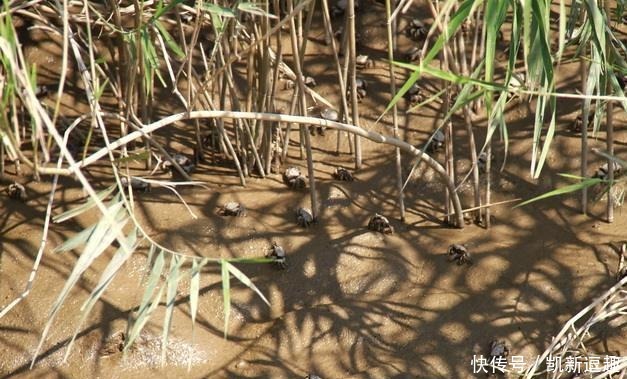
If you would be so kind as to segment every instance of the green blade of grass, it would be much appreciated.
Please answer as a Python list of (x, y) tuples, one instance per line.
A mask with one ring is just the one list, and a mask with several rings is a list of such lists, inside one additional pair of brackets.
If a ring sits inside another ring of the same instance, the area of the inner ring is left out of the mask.
[(551, 197), (562, 195), (581, 190), (581, 189), (593, 186), (602, 182), (602, 180), (597, 178), (590, 178), (578, 183), (559, 188), (536, 197), (525, 201), (513, 207), (513, 208), (517, 208), (537, 201)]

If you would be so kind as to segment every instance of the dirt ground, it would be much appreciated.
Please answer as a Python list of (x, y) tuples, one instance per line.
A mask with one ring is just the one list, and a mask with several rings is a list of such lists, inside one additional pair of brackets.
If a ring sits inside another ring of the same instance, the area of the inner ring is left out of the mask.
[[(249, 177), (247, 187), (241, 187), (232, 163), (213, 156), (194, 171), (193, 178), (207, 185), (181, 191), (195, 219), (168, 189), (160, 188), (138, 196), (136, 209), (147, 232), (162, 245), (190, 255), (212, 257), (256, 257), (264, 254), (274, 240), (285, 248), (289, 265), (285, 271), (269, 265), (238, 265), (270, 300), (270, 308), (233, 277), (233, 304), (228, 339), (223, 338), (223, 304), (219, 266), (210, 266), (203, 272), (198, 316), (193, 339), (190, 316), (188, 278), (180, 284), (165, 367), (160, 365), (163, 307), (159, 308), (135, 347), (125, 356), (116, 349), (130, 312), (141, 302), (141, 283), (146, 267), (146, 248), (135, 254), (119, 273), (80, 331), (67, 363), (61, 361), (79, 320), (81, 307), (114, 251), (98, 259), (82, 278), (59, 313), (33, 370), (28, 367), (51, 307), (81, 251), (58, 254), (51, 252), (58, 244), (98, 219), (96, 211), (51, 227), (47, 247), (30, 295), (0, 321), (0, 373), (1, 377), (196, 378), (300, 378), (311, 372), (325, 378), (474, 378), (470, 362), (474, 354), (486, 354), (491, 339), (506, 339), (513, 355), (521, 355), (530, 363), (569, 318), (614, 284), (618, 257), (609, 244), (627, 239), (627, 214), (619, 207), (613, 224), (604, 222), (605, 201), (594, 203), (588, 215), (581, 215), (578, 195), (554, 198), (516, 209), (510, 204), (494, 207), (491, 229), (470, 224), (459, 230), (442, 225), (444, 188), (432, 171), (421, 165), (405, 189), (406, 222), (399, 221), (392, 148), (363, 140), (364, 164), (351, 183), (333, 181), (331, 174), (337, 166), (354, 166), (344, 138), (341, 155), (335, 154), (336, 133), (313, 137), (315, 172), (321, 206), (320, 222), (307, 229), (296, 226), (293, 208), (309, 205), (309, 192), (288, 190), (276, 172), (265, 179)], [(494, 172), (494, 202), (532, 197), (567, 183), (558, 173), (579, 173), (580, 137), (566, 130), (577, 114), (577, 102), (559, 101), (558, 131), (540, 181), (529, 179), (534, 105), (521, 101), (508, 111), (510, 147), (505, 169)], [(19, 178), (10, 164), (1, 188), (16, 180), (28, 187), (26, 204), (0, 196), (0, 306), (7, 304), (23, 291), (38, 249), (50, 184), (48, 176), (38, 183), (27, 174)], [(374, 123), (389, 100), (387, 67), (383, 63), (385, 27), (377, 13), (383, 9), (379, 3), (367, 3), (370, 11), (360, 17), (363, 51), (375, 58), (376, 66), (360, 73), (369, 83), (369, 97), (361, 105), (362, 126), (391, 136), (391, 116)], [(311, 40), (305, 70), (320, 83), (315, 90), (336, 103), (338, 99), (328, 47)], [(405, 103), (401, 104), (401, 136), (412, 143), (423, 144), (438, 122), (441, 104), (431, 104), (417, 114), (405, 114)], [(627, 319), (595, 331), (591, 347), (597, 355), (627, 355)], [(77, 181), (62, 177), (53, 213), (58, 214), (79, 204), (85, 196)], [(166, 146), (191, 154), (193, 130), (192, 124), (158, 134)], [(455, 122), (457, 168), (460, 179), (470, 167), (463, 124)], [(475, 264), (460, 266), (447, 260), (446, 250), (451, 243), (467, 244)], [(365, 228), (375, 211), (389, 217), (396, 231), (392, 236), (373, 233)], [(106, 163), (99, 163), (85, 170), (94, 188), (100, 189), (112, 183)], [(578, 88), (577, 64), (565, 64), (559, 69), (561, 91)], [(26, 51), (36, 60), (58, 62), (57, 49), (38, 41)], [(219, 217), (218, 207), (231, 199), (243, 203), (248, 211), (244, 218)], [(621, 119), (616, 123), (615, 148), (619, 158), (627, 154), (627, 132)], [(282, 168), (292, 164), (307, 170), (294, 143)], [(461, 185), (464, 208), (472, 207), (471, 185)], [(503, 160), (503, 142), (495, 142), (497, 169)], [(606, 136), (602, 132), (590, 145), (603, 148)], [(483, 143), (485, 120), (478, 120), (478, 139)], [(603, 162), (593, 156), (590, 174)], [(399, 50), (407, 48), (409, 41), (401, 36)], [(68, 110), (76, 105), (68, 98), (63, 101)], [(286, 101), (292, 94), (287, 90), (281, 96)], [(404, 167), (409, 167), (409, 157), (403, 157)]]

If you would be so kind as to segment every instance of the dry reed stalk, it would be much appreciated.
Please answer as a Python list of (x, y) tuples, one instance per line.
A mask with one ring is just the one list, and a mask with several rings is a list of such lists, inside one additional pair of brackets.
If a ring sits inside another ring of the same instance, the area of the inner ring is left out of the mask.
[[(349, 116), (349, 110), (347, 100), (345, 95), (347, 92), (346, 77), (343, 73), (341, 64), (339, 59), (339, 55), (332, 27), (332, 25), (328, 7), (328, 0), (322, 0), (322, 9), (325, 32), (328, 39), (329, 39), (332, 50), (337, 73), (341, 96), (340, 97), (341, 102), (340, 115), (341, 119), (346, 122), (350, 122)], [(338, 129), (337, 134), (336, 153), (340, 154), (341, 132)], [(350, 137), (349, 135), (348, 141), (350, 154), (352, 154), (352, 146)]]
[[(456, 225), (460, 228), (464, 227), (462, 207), (453, 182), (451, 182), (444, 168), (434, 159), (425, 152), (401, 140), (357, 127), (353, 125), (317, 118), (291, 115), (248, 112), (239, 112), (219, 110), (213, 111), (196, 111), (175, 114), (158, 121), (142, 126), (141, 131), (135, 131), (97, 151), (84, 160), (72, 163), (68, 168), (57, 170), (61, 175), (70, 175), (77, 168), (85, 167), (99, 160), (109, 152), (142, 136), (142, 133), (150, 133), (169, 125), (182, 120), (199, 118), (222, 119), (226, 118), (247, 119), (262, 118), (267, 121), (284, 124), (289, 123), (308, 124), (333, 129), (339, 129), (368, 139), (374, 142), (398, 147), (402, 150), (417, 157), (420, 156), (423, 161), (440, 176), (443, 182), (452, 194), (453, 206), (456, 217)], [(101, 116), (108, 115), (102, 112)]]
[[(396, 29), (393, 25), (397, 24), (391, 19), (391, 0), (386, 0), (387, 35), (388, 51), (388, 64), (390, 80), (390, 95), (392, 99), (396, 93), (396, 80), (393, 63), (394, 59), (394, 46), (393, 31)], [(400, 148), (396, 147), (395, 150), (395, 165), (397, 181), (398, 200), (398, 204), (400, 212), (400, 217), (401, 221), (405, 222), (405, 209), (403, 189), (402, 166)], [(393, 118), (393, 134), (394, 138), (398, 138), (398, 113), (396, 104), (394, 104), (392, 112)]]
[[(359, 114), (359, 109), (356, 88), (356, 42), (355, 19), (355, 7), (354, 0), (347, 0), (346, 13), (347, 11), (348, 33), (348, 45), (349, 52), (348, 57), (350, 76), (351, 98), (352, 119), (354, 125), (358, 126), (360, 125)], [(355, 148), (355, 169), (360, 169), (362, 165), (362, 159), (361, 142), (359, 137), (355, 136), (354, 142)]]
[[(300, 96), (300, 109), (303, 116), (307, 117), (307, 107), (306, 103), (304, 78), (301, 63), (301, 53), (299, 49), (294, 19), (291, 19), (290, 24), (290, 31), (292, 51), (297, 78)], [(304, 139), (306, 151), (309, 184), (310, 186), (311, 208), (314, 221), (316, 220), (318, 215), (318, 202), (315, 184), (315, 177), (313, 163), (313, 156), (311, 147), (310, 134), (306, 131), (307, 125), (301, 125), (300, 128), (301, 135)], [(291, 12), (294, 9), (292, 0), (287, 0), (288, 8)]]

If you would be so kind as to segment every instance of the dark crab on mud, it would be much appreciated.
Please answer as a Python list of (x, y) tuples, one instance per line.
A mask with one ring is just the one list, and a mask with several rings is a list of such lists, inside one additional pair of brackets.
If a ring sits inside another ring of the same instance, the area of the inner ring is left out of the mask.
[[(183, 154), (179, 153), (176, 153), (172, 155), (173, 162), (174, 160), (188, 175), (192, 173), (195, 168), (195, 165), (190, 158)], [(163, 162), (163, 166), (165, 170), (170, 170), (173, 174), (176, 170), (176, 169), (172, 162), (168, 161)]]
[(238, 202), (230, 201), (223, 205), (220, 209), (219, 214), (223, 216), (231, 216), (238, 217), (245, 216), (246, 214), (246, 208)]
[(267, 258), (273, 259), (275, 264), (282, 269), (287, 269), (286, 255), (284, 249), (279, 245), (275, 242), (272, 242), (272, 245), (266, 255)]
[(25, 187), (21, 184), (16, 182), (14, 182), (7, 187), (7, 193), (9, 197), (10, 198), (16, 200), (25, 201), (27, 200), (27, 196)]
[(301, 189), (306, 187), (306, 179), (301, 173), (300, 169), (293, 167), (288, 167), (285, 171), (283, 175), (283, 179), (286, 185), (287, 185), (291, 188), (296, 189)]
[(379, 232), (385, 234), (394, 234), (394, 229), (387, 218), (377, 213), (370, 219), (368, 225), (368, 229), (372, 231)]
[(468, 264), (470, 265), (473, 263), (470, 254), (465, 246), (460, 244), (453, 244), (448, 247), (447, 253), (449, 261), (456, 261), (458, 265)]
[(489, 354), (491, 358), (498, 358), (496, 357), (506, 358), (508, 355), (509, 357), (510, 349), (506, 341), (502, 340), (497, 340), (495, 339), (490, 342), (489, 350)]
[[(320, 110), (318, 114), (319, 118), (326, 120), (335, 122), (339, 122), (340, 118), (338, 112), (331, 108), (325, 107)], [(315, 130), (317, 131), (319, 135), (324, 135), (326, 130), (326, 126), (316, 126)], [(314, 128), (311, 128), (310, 132), (314, 135)]]
[(300, 207), (295, 210), (296, 220), (298, 225), (306, 228), (310, 226), (310, 225), (314, 223), (314, 220), (312, 212), (309, 208)]
[[(609, 166), (607, 162), (606, 162), (598, 168), (593, 176), (593, 178), (597, 178), (603, 180), (608, 180), (609, 178)], [(611, 164), (613, 168), (614, 180), (622, 175), (622, 166), (616, 162), (612, 161)]]
[(336, 168), (333, 174), (333, 176), (336, 180), (343, 181), (354, 181), (354, 177), (350, 171), (340, 166)]
[(355, 61), (356, 67), (359, 69), (366, 69), (373, 68), (374, 66), (374, 62), (373, 60), (368, 57), (370, 56), (363, 54), (361, 54), (356, 56)]
[[(361, 102), (363, 98), (367, 97), (367, 89), (368, 85), (366, 81), (363, 79), (358, 77), (355, 82), (356, 94), (356, 95), (358, 102)], [(350, 99), (352, 91), (352, 89), (350, 85), (349, 85), (347, 89), (347, 99)]]
[(434, 134), (430, 144), (429, 145), (429, 149), (432, 153), (436, 153), (443, 150), (444, 149), (445, 141), (445, 136), (441, 129), (438, 129)]
[(423, 97), (421, 93), (421, 87), (416, 83), (414, 83), (408, 90), (405, 94), (404, 96), (406, 100), (411, 104), (409, 105), (415, 105), (423, 101)]
[(428, 28), (425, 23), (418, 19), (413, 19), (406, 28), (406, 33), (409, 38), (416, 40), (421, 40), (426, 37), (428, 32)]
[[(136, 177), (131, 177), (130, 180), (130, 186), (133, 191), (138, 192), (150, 192), (151, 188), (150, 183), (144, 181)], [(126, 188), (129, 186), (129, 179), (125, 176), (124, 176), (120, 178), (120, 181), (123, 187)]]

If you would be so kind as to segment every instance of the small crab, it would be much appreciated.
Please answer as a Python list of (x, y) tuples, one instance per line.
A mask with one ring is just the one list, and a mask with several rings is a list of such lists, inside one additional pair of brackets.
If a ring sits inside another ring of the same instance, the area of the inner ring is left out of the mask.
[[(346, 10), (347, 6), (347, 0), (340, 0), (332, 7), (331, 12), (332, 18), (336, 18), (344, 14)], [(359, 0), (355, 0), (354, 3), (354, 8), (356, 12), (359, 8), (360, 4)]]
[[(609, 176), (609, 166), (607, 162), (606, 162), (598, 168), (592, 178), (596, 178), (604, 180), (608, 180)], [(612, 161), (613, 172), (614, 180), (622, 175), (622, 166), (616, 162)]]
[[(361, 103), (361, 100), (367, 96), (367, 83), (364, 79), (357, 77), (355, 83), (357, 100)], [(350, 86), (347, 90), (347, 98), (351, 99), (350, 98), (352, 90)]]
[(418, 19), (413, 19), (406, 28), (406, 32), (407, 36), (415, 40), (420, 40), (426, 37), (428, 32), (428, 28), (425, 23)]
[[(131, 177), (130, 180), (130, 186), (133, 191), (142, 192), (147, 193), (145, 192), (150, 192), (151, 188), (150, 183), (143, 181), (136, 177)], [(120, 178), (121, 185), (125, 188), (129, 186), (129, 179), (125, 176), (124, 176)]]
[[(477, 164), (478, 168), (481, 173), (485, 173), (486, 172), (487, 164), (487, 153), (485, 152), (481, 152), (477, 158)], [(490, 161), (493, 162), (494, 160), (494, 156), (492, 153)]]
[(266, 255), (266, 258), (272, 258), (277, 266), (282, 269), (287, 269), (286, 255), (284, 249), (279, 245), (275, 242), (273, 242), (271, 247)]
[(411, 62), (416, 60), (420, 57), (421, 51), (417, 46), (413, 46), (413, 47), (409, 49), (409, 50), (405, 55), (406, 59)]
[(306, 187), (306, 180), (304, 176), (303, 176), (298, 168), (293, 166), (287, 168), (283, 175), (284, 182), (291, 188), (297, 189), (301, 189)]
[(471, 265), (472, 261), (470, 254), (465, 246), (460, 244), (453, 244), (448, 247), (447, 253), (449, 261), (456, 261), (458, 265), (468, 264)]
[[(179, 153), (172, 154), (172, 159), (188, 174), (192, 173), (195, 167), (195, 165), (190, 158), (183, 154)], [(176, 169), (174, 165), (169, 161), (165, 161), (163, 164), (164, 169), (170, 169), (173, 173)]]
[(340, 166), (341, 167), (337, 167), (333, 174), (333, 176), (336, 180), (343, 181), (354, 181), (354, 178), (350, 171)]
[(26, 201), (27, 199), (26, 191), (25, 187), (21, 184), (16, 182), (14, 182), (7, 187), (7, 191), (9, 198), (22, 201)]
[(321, 377), (315, 374), (310, 373), (303, 379), (322, 379)]
[(442, 150), (443, 150), (445, 143), (445, 136), (442, 130), (438, 129), (434, 134), (429, 147), (432, 153), (436, 153)]
[(105, 357), (117, 354), (123, 351), (124, 346), (126, 338), (124, 332), (119, 331), (109, 336), (100, 350), (100, 354)]
[(355, 61), (356, 67), (359, 69), (366, 69), (373, 68), (374, 66), (374, 61), (367, 56), (369, 55), (365, 55), (361, 54), (356, 56)]
[(314, 218), (311, 210), (307, 208), (302, 207), (298, 207), (295, 212), (296, 216), (296, 220), (298, 224), (299, 225), (306, 228), (310, 226), (314, 222)]
[(414, 83), (408, 90), (405, 94), (405, 97), (408, 102), (412, 105), (414, 105), (420, 103), (423, 99), (423, 97), (421, 93), (421, 87), (416, 83)]
[[(326, 107), (319, 111), (319, 117), (326, 120), (337, 122), (339, 121), (339, 113), (335, 110), (331, 108)], [(318, 134), (323, 135), (325, 134), (325, 129), (327, 129), (323, 126), (317, 126), (316, 130), (317, 130)], [(313, 133), (313, 128), (312, 130), (312, 135)]]
[(508, 344), (503, 340), (497, 340), (495, 339), (490, 342), (489, 350), (490, 352), (490, 357), (494, 358), (499, 357), (505, 358), (509, 355), (510, 351)]
[(238, 202), (230, 201), (223, 205), (218, 213), (223, 216), (233, 216), (238, 217), (245, 216), (246, 212), (246, 208)]
[[(579, 114), (573, 122), (573, 123), (569, 125), (568, 130), (574, 133), (578, 133), (582, 132), (583, 128), (583, 118), (582, 114)], [(588, 129), (594, 122), (594, 117), (595, 117), (593, 112), (590, 112), (588, 116), (588, 120), (587, 127)]]
[(368, 229), (374, 231), (379, 232), (385, 234), (394, 234), (394, 228), (390, 224), (389, 220), (385, 217), (377, 213), (370, 219), (368, 225)]

